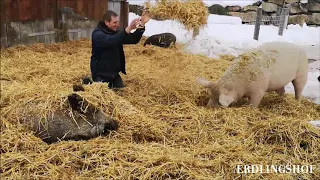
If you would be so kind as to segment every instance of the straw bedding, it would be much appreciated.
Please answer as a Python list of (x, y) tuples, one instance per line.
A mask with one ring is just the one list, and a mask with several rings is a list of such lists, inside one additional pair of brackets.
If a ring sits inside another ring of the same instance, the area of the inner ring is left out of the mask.
[(44, 115), (48, 112), (61, 107), (65, 102), (65, 96), (72, 92), (72, 85), (80, 83), (81, 78), (89, 74), (90, 40), (80, 40), (50, 45), (17, 46), (1, 52), (1, 141), (0, 145), (1, 161), (0, 173), (6, 179), (149, 179), (233, 179), (238, 178), (259, 179), (319, 179), (319, 168), (312, 174), (249, 174), (243, 175), (235, 173), (236, 165), (254, 164), (269, 165), (297, 164), (304, 165), (320, 165), (320, 131), (306, 123), (311, 119), (320, 119), (320, 106), (304, 100), (300, 103), (296, 102), (293, 95), (287, 95), (283, 98), (271, 92), (263, 100), (259, 109), (246, 106), (246, 99), (230, 108), (208, 109), (202, 106), (208, 101), (207, 93), (203, 88), (195, 83), (195, 76), (201, 76), (214, 81), (220, 77), (234, 58), (227, 56), (222, 57), (219, 61), (198, 55), (192, 55), (181, 51), (181, 46), (176, 50), (149, 46), (144, 48), (142, 44), (125, 46), (128, 76), (122, 76), (127, 86), (124, 90), (110, 91), (105, 84), (97, 83), (85, 86), (86, 91), (77, 93), (119, 121), (120, 128), (106, 137), (100, 137), (87, 141), (65, 141), (48, 145), (35, 136), (22, 125), (18, 123), (20, 112), (36, 112)]
[(155, 0), (155, 4), (151, 4), (150, 1), (145, 2), (145, 7), (148, 8), (152, 16), (156, 17), (159, 19), (163, 19), (165, 20), (170, 19), (177, 20), (182, 23), (185, 27), (185, 29), (190, 30), (197, 29), (207, 24), (208, 12), (208, 10), (203, 1), (199, 0), (188, 0), (184, 1), (178, 0)]

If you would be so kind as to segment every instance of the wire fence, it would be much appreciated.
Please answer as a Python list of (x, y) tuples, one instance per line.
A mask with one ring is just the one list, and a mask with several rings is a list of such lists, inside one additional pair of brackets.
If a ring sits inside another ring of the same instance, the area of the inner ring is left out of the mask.
[[(263, 25), (270, 25), (279, 26), (280, 24), (280, 18), (281, 20), (280, 16), (281, 17), (280, 15), (271, 16), (267, 16), (265, 15), (261, 17), (261, 19), (260, 24)], [(245, 24), (254, 25), (256, 24), (256, 16), (254, 15), (246, 15), (240, 18), (242, 19), (242, 20)]]
[(254, 23), (255, 25), (255, 27), (253, 39), (258, 40), (259, 36), (260, 26), (263, 25), (269, 25), (271, 24), (279, 27), (278, 34), (278, 35), (282, 36), (284, 31), (287, 27), (289, 18), (289, 8), (291, 7), (285, 6), (281, 9), (281, 13), (280, 15), (272, 16), (263, 16), (262, 13), (263, 9), (259, 7), (257, 11), (256, 19), (254, 21), (254, 19), (250, 22), (249, 20), (249, 23)]

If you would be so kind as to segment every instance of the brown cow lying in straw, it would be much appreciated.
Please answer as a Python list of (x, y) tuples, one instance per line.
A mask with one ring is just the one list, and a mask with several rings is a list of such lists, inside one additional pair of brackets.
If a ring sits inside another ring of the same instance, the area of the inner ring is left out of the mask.
[[(37, 115), (28, 115), (23, 118), (23, 123), (27, 124), (30, 129), (35, 132), (35, 135), (40, 138), (47, 143), (53, 143), (62, 140), (86, 140), (103, 135), (107, 134), (111, 130), (117, 130), (118, 126), (116, 121), (107, 117), (102, 111), (97, 109), (96, 107), (89, 103), (76, 93), (72, 93), (72, 94), (68, 96), (68, 102), (67, 106), (71, 107), (72, 113), (68, 111), (68, 107), (65, 107), (54, 112), (50, 112), (47, 116), (47, 120), (42, 122)], [(80, 86), (74, 86), (74, 91), (82, 91), (85, 89)]]

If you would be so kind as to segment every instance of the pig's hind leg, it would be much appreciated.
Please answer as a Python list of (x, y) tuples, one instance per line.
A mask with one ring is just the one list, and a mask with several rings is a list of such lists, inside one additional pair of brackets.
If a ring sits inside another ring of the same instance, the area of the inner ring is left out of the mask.
[(300, 101), (301, 100), (303, 88), (305, 87), (307, 80), (307, 76), (300, 76), (298, 77), (292, 81), (293, 87), (294, 85), (295, 92), (295, 96), (296, 100)]
[(253, 106), (254, 107), (258, 108), (259, 105), (261, 101), (265, 94), (265, 91), (258, 91), (250, 95), (249, 100), (249, 104)]
[(276, 89), (277, 94), (281, 97), (283, 97), (285, 93), (285, 88), (283, 87), (281, 88), (277, 90)]

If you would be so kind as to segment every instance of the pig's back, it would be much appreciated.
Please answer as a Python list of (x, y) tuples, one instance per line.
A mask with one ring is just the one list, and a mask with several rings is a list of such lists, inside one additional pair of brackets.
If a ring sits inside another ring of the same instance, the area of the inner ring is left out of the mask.
[(237, 58), (227, 69), (222, 78), (223, 81), (230, 80), (234, 82), (241, 81), (245, 83), (250, 82), (256, 82), (262, 85), (271, 89), (275, 89), (280, 88), (284, 86), (290, 82), (296, 77), (299, 72), (302, 74), (305, 73), (305, 68), (308, 68), (308, 64), (306, 56), (304, 51), (300, 47), (290, 43), (278, 42), (273, 42), (269, 43), (266, 43), (262, 45), (255, 49), (250, 50), (244, 53)]
[(294, 44), (285, 42), (269, 42), (271, 43), (266, 43), (256, 48), (264, 52), (265, 58), (274, 58), (275, 62), (273, 67), (270, 68), (270, 75), (269, 90), (276, 89), (287, 84), (293, 80), (298, 76), (303, 75), (308, 71), (308, 62), (306, 54), (302, 48)]
[(304, 64), (304, 65), (308, 64), (306, 53), (304, 51), (301, 47), (292, 43), (284, 42), (270, 42), (262, 45), (257, 48), (257, 49), (268, 53), (275, 58), (276, 58), (276, 64), (281, 66), (281, 65), (285, 64), (286, 66), (299, 67), (299, 66)]

